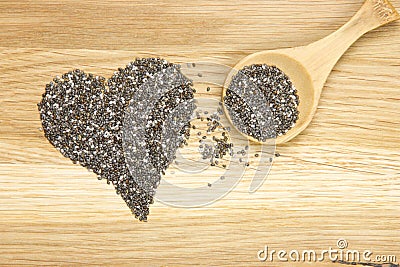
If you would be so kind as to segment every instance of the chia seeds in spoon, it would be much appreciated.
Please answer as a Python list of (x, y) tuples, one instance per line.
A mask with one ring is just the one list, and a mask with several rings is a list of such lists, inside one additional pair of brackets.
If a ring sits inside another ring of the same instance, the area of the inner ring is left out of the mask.
[(243, 68), (234, 76), (227, 90), (224, 99), (225, 106), (230, 115), (232, 121), (239, 131), (260, 141), (265, 141), (268, 139), (284, 135), (294, 126), (299, 117), (298, 104), (299, 106), (299, 98), (295, 87), (288, 76), (277, 67), (263, 64), (255, 64)]

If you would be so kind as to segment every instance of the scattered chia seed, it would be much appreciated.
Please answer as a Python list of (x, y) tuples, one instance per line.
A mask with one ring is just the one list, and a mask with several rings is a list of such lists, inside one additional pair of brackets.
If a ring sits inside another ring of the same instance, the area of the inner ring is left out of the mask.
[(222, 164), (221, 160), (227, 155), (230, 155), (232, 152), (233, 144), (229, 142), (228, 135), (224, 132), (221, 133), (221, 136), (212, 135), (218, 130), (223, 129), (222, 125), (220, 123), (220, 117), (217, 111), (209, 115), (208, 111), (201, 112), (201, 114), (199, 110), (196, 114), (196, 116), (201, 118), (201, 121), (204, 121), (204, 117), (201, 115), (207, 115), (206, 119), (207, 123), (207, 128), (206, 132), (211, 136), (202, 136), (200, 140), (199, 151), (203, 160), (210, 160), (210, 166), (220, 166), (220, 163), (225, 169), (227, 164)]
[(274, 138), (286, 134), (295, 124), (298, 119), (299, 115), (298, 107), (299, 103), (299, 99), (296, 88), (292, 83), (289, 77), (278, 68), (274, 66), (255, 64), (256, 65), (246, 66), (235, 75), (231, 82), (224, 98), (224, 103), (230, 115), (232, 121), (239, 131), (260, 141), (265, 141), (270, 138)]

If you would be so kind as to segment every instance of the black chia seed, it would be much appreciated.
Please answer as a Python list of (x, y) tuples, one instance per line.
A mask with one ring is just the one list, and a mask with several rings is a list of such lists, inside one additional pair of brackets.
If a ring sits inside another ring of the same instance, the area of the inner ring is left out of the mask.
[(265, 141), (270, 138), (275, 138), (285, 134), (294, 126), (298, 119), (299, 115), (298, 107), (299, 103), (299, 98), (295, 87), (288, 76), (275, 66), (270, 66), (263, 64), (256, 64), (245, 67), (234, 76), (231, 82), (224, 98), (224, 103), (235, 126), (243, 133), (260, 141)]
[[(122, 141), (122, 134), (125, 110), (136, 91), (157, 73), (168, 68), (175, 68), (179, 70), (179, 67), (159, 58), (138, 59), (127, 65), (125, 69), (119, 68), (107, 82), (105, 78), (85, 73), (79, 70), (69, 72), (54, 80), (47, 85), (41, 101), (38, 105), (44, 133), (49, 142), (66, 157), (70, 158), (74, 163), (78, 163), (97, 174), (99, 179), (105, 179), (115, 187), (117, 194), (119, 193), (138, 220), (146, 221), (149, 213), (149, 205), (153, 203), (153, 195), (138, 185), (128, 169), (125, 158)], [(172, 103), (176, 104), (182, 99), (193, 99), (193, 91), (190, 82), (185, 82), (180, 87), (175, 87), (157, 103), (160, 113), (152, 114), (155, 127), (147, 129), (147, 146), (155, 156), (151, 158), (151, 163), (157, 164), (157, 168), (163, 175), (170, 162), (157, 153), (159, 148), (153, 138), (157, 137), (158, 126), (166, 114), (162, 110), (170, 110)], [(179, 145), (186, 144), (185, 139), (189, 138), (189, 123), (181, 131), (181, 141)]]

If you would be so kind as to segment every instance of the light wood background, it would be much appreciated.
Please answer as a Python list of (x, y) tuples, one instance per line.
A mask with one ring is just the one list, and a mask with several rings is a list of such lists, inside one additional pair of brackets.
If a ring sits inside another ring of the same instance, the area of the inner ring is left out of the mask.
[[(161, 56), (175, 62), (206, 60), (231, 66), (248, 54), (262, 50), (304, 45), (324, 37), (345, 23), (362, 6), (362, 0), (300, 0), (202, 1), (166, 0), (149, 2), (141, 1), (90, 1), (0, 0), (0, 265), (76, 265), (187, 266), (200, 264), (211, 266), (311, 266), (307, 264), (260, 263), (255, 254), (267, 244), (272, 249), (311, 249), (320, 250), (335, 246), (339, 238), (347, 239), (350, 249), (373, 250), (375, 254), (400, 256), (400, 23), (396, 22), (367, 34), (354, 45), (336, 66), (325, 87), (315, 119), (307, 130), (294, 140), (277, 148), (282, 156), (275, 159), (268, 180), (256, 194), (247, 194), (248, 181), (244, 179), (234, 191), (223, 199), (207, 207), (194, 209), (178, 209), (154, 203), (147, 223), (137, 222), (111, 186), (97, 180), (93, 174), (63, 158), (47, 141), (39, 130), (40, 122), (36, 106), (47, 83), (56, 75), (77, 68), (109, 77), (117, 67), (123, 67), (137, 56)], [(315, 266), (341, 266), (327, 262)], [(400, 0), (394, 0), (393, 4), (400, 9)]]

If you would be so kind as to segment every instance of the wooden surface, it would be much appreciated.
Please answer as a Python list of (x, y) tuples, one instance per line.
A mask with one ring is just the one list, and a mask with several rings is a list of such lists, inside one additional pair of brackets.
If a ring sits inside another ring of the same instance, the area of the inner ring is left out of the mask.
[[(147, 223), (137, 222), (112, 187), (63, 157), (50, 145), (39, 130), (40, 122), (36, 106), (47, 83), (56, 75), (77, 68), (109, 77), (115, 68), (122, 67), (137, 56), (161, 56), (176, 62), (205, 60), (232, 66), (246, 55), (262, 50), (304, 45), (324, 37), (345, 23), (362, 5), (362, 0), (220, 1), (97, 1), (0, 1), (0, 265), (75, 265), (186, 266), (198, 264), (213, 266), (311, 266), (306, 263), (262, 263), (257, 260), (257, 251), (268, 245), (273, 249), (310, 249), (321, 250), (335, 247), (338, 238), (346, 238), (351, 249), (369, 249), (380, 255), (396, 255), (400, 261), (400, 97), (400, 23), (396, 22), (367, 34), (350, 49), (335, 67), (324, 89), (316, 116), (308, 129), (292, 141), (277, 148), (282, 156), (275, 159), (268, 179), (256, 194), (247, 194), (248, 180), (244, 179), (234, 191), (223, 199), (207, 207), (194, 209), (179, 209), (155, 203)], [(328, 261), (315, 266), (341, 266)], [(400, 9), (400, 0), (393, 0), (393, 5)]]

